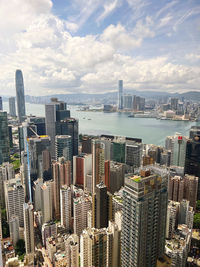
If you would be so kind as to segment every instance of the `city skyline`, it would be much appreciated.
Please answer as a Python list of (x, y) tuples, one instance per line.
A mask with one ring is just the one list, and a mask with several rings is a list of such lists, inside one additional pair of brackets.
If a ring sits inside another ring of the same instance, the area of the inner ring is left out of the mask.
[[(9, 1), (9, 5), (3, 0), (0, 5), (1, 15), (3, 23), (0, 27), (0, 46), (2, 53), (2, 65), (0, 65), (1, 74), (0, 78), (1, 84), (0, 90), (2, 95), (14, 95), (14, 80), (12, 74), (18, 68), (23, 69), (25, 84), (25, 91), (27, 95), (46, 95), (55, 93), (102, 93), (117, 90), (117, 81), (123, 78), (125, 89), (150, 90), (172, 92), (183, 92), (191, 90), (197, 91), (200, 87), (198, 78), (200, 54), (199, 47), (199, 19), (200, 7), (196, 1), (170, 1), (166, 3), (143, 0), (132, 1), (128, 0), (98, 1), (83, 3), (79, 0), (67, 2), (59, 1), (43, 0), (36, 2), (27, 2), (23, 0)], [(24, 9), (19, 13), (20, 17), (15, 13), (22, 4)]]

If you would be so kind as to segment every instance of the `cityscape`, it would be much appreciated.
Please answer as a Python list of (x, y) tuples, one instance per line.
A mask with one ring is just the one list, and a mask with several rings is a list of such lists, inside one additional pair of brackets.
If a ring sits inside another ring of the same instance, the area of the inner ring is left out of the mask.
[[(66, 102), (54, 97), (45, 105), (45, 117), (30, 115), (26, 115), (23, 74), (21, 70), (15, 70), (16, 97), (9, 97), (9, 112), (4, 111), (2, 97), (0, 99), (0, 191), (1, 218), (0, 231), (1, 242), (0, 259), (1, 266), (71, 266), (76, 267), (111, 266), (115, 267), (136, 266), (199, 266), (200, 258), (199, 246), (200, 234), (200, 129), (198, 125), (200, 110), (200, 103), (176, 98), (155, 101), (150, 107), (144, 97), (125, 95), (123, 89), (123, 79), (118, 82), (118, 98), (115, 104), (103, 104), (100, 113), (124, 113), (133, 121), (139, 114), (138, 119), (143, 120), (146, 112), (165, 114), (165, 119), (172, 121), (177, 116), (181, 116), (188, 120), (193, 120), (196, 124), (189, 129), (189, 136), (185, 136), (178, 132), (171, 136), (166, 136), (164, 146), (143, 143), (142, 138), (104, 134), (98, 135), (86, 135), (79, 132), (79, 119), (72, 118)], [(78, 106), (76, 108), (89, 113), (95, 111), (99, 106)], [(148, 119), (159, 119), (149, 116)]]
[(141, 0), (0, 0), (0, 191), (0, 267), (200, 267), (200, 45), (200, 2), (195, 0), (169, 0), (165, 1)]

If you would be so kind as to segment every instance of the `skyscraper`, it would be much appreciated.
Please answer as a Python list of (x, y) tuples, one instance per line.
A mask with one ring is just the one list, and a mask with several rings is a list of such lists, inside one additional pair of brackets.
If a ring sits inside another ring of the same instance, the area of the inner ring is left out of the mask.
[(88, 216), (88, 211), (90, 211), (92, 207), (92, 198), (88, 196), (82, 196), (80, 197), (74, 198), (73, 204), (74, 216), (74, 233), (78, 235), (80, 235), (84, 229), (86, 229), (88, 225), (87, 226)]
[(118, 85), (118, 109), (121, 110), (123, 109), (123, 80), (119, 80)]
[(7, 112), (0, 111), (0, 165), (4, 162), (8, 162), (9, 160), (9, 138), (8, 125), (7, 116)]
[(184, 170), (185, 174), (190, 174), (199, 177), (198, 191), (197, 195), (197, 199), (200, 199), (200, 127), (198, 126), (192, 126), (190, 132), (190, 139), (187, 141), (186, 150), (185, 168)]
[(13, 245), (15, 246), (17, 242), (19, 239), (19, 218), (16, 216), (12, 216), (10, 220), (9, 219), (9, 224), (10, 234), (12, 241)]
[(22, 71), (20, 70), (16, 70), (15, 78), (16, 84), (16, 90), (17, 104), (18, 116), (19, 122), (21, 122), (23, 121), (23, 117), (26, 115), (25, 106), (25, 102), (24, 89), (24, 85)]
[(16, 117), (16, 110), (15, 101), (15, 97), (10, 97), (9, 100), (9, 113), (12, 117)]
[(60, 219), (60, 190), (63, 185), (65, 185), (69, 186), (71, 183), (71, 165), (70, 161), (65, 161), (65, 159), (60, 157), (59, 162), (53, 162), (52, 167), (53, 165), (53, 192), (54, 198), (53, 196), (54, 202), (53, 209), (54, 211), (54, 215), (56, 219)]
[(92, 140), (92, 170), (93, 188), (93, 192), (95, 192), (95, 189), (96, 185), (105, 180), (105, 167), (104, 158), (105, 160), (104, 149), (105, 145), (98, 140)]
[(34, 238), (34, 220), (33, 209), (33, 205), (29, 203), (24, 203), (23, 210), (24, 208), (24, 236), (25, 240), (26, 254), (33, 253), (34, 253), (35, 249)]
[(35, 180), (36, 179), (42, 177), (43, 177), (43, 158), (45, 161), (45, 158), (43, 156), (43, 151), (49, 151), (50, 149), (50, 143), (51, 145), (50, 139), (48, 136), (44, 136), (38, 137), (35, 136), (35, 137), (28, 138), (29, 159), (30, 161), (30, 169), (31, 179)]
[(143, 145), (141, 143), (137, 143), (132, 141), (127, 141), (126, 144), (126, 164), (133, 167), (134, 168), (139, 168), (141, 166), (142, 154)]
[(5, 208), (5, 197), (4, 186), (4, 182), (15, 178), (15, 176), (14, 169), (12, 164), (8, 162), (3, 163), (0, 167), (0, 206), (2, 209)]
[(53, 219), (52, 200), (52, 183), (50, 182), (45, 182), (41, 187), (41, 209), (43, 217), (43, 223), (46, 223), (52, 220)]
[(21, 182), (21, 181), (20, 177), (19, 179), (12, 179), (8, 181), (5, 182), (5, 199), (7, 215), (8, 222), (12, 216), (17, 216), (19, 219), (19, 225), (20, 227), (24, 227), (23, 210), (23, 205), (25, 201), (24, 192), (24, 188)]
[(66, 119), (56, 122), (56, 134), (59, 135), (67, 135), (71, 136), (72, 140), (72, 152), (73, 156), (76, 155), (78, 155), (79, 135), (79, 133), (78, 120), (74, 118), (66, 118)]
[(155, 174), (148, 176), (148, 172), (141, 172), (141, 176), (127, 176), (125, 179), (125, 186), (123, 192), (123, 209), (122, 232), (122, 267), (132, 266), (133, 267), (155, 267), (158, 257), (162, 256), (164, 252), (165, 242), (166, 221), (167, 207), (167, 179), (161, 177)]
[(92, 173), (92, 154), (86, 154), (82, 153), (81, 155), (75, 156), (73, 158), (73, 183), (80, 186), (84, 187), (84, 190), (86, 187), (86, 177), (87, 175)]
[(112, 160), (117, 162), (124, 163), (125, 163), (126, 153), (125, 154), (126, 150), (126, 145), (125, 138), (117, 137), (113, 140), (112, 145)]
[(2, 97), (0, 95), (0, 111), (3, 111), (3, 106)]
[(56, 135), (55, 137), (56, 155), (56, 159), (57, 161), (60, 157), (64, 157), (68, 162), (68, 160), (72, 162), (72, 140), (71, 136), (67, 135)]
[[(63, 133), (59, 133), (57, 130), (57, 123), (62, 121), (70, 117), (70, 112), (71, 111), (67, 110), (67, 104), (62, 101), (58, 101), (58, 99), (56, 98), (52, 98), (50, 103), (46, 104), (45, 106), (46, 130), (46, 134), (50, 137), (51, 141), (51, 150), (50, 148), (52, 158), (55, 159), (55, 136), (58, 135), (63, 135)], [(69, 133), (64, 133), (67, 134)]]
[(100, 229), (101, 228), (108, 227), (108, 221), (112, 219), (112, 195), (109, 193), (107, 193), (107, 187), (101, 182), (100, 184), (96, 185), (95, 194), (93, 194), (92, 209), (93, 216), (92, 214), (93, 222), (93, 227)]
[(72, 197), (71, 188), (69, 186), (65, 185), (63, 185), (60, 190), (60, 200), (61, 218), (61, 225), (65, 226), (65, 227), (68, 232), (71, 228), (71, 214), (72, 206), (71, 202)]

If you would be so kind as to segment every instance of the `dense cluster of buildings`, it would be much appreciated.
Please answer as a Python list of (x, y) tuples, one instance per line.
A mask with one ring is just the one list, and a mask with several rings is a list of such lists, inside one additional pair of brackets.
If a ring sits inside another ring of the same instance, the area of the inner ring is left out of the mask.
[(118, 91), (117, 104), (104, 104), (103, 109), (104, 112), (124, 112), (128, 114), (128, 117), (137, 118), (154, 118), (162, 120), (170, 120), (181, 121), (179, 120), (188, 121), (200, 121), (200, 106), (198, 101), (189, 101), (183, 97), (177, 96), (178, 95), (172, 96), (164, 96), (157, 99), (153, 96), (149, 96), (144, 94), (146, 98), (141, 96), (135, 95), (123, 91), (123, 80), (119, 80), (118, 85)]
[[(0, 111), (0, 204), (2, 216), (0, 226), (0, 262), (6, 266), (24, 266), (119, 267), (143, 267), (166, 266), (181, 267), (198, 262), (200, 256), (196, 249), (199, 235), (193, 229), (194, 214), (196, 210), (196, 202), (200, 197), (200, 127), (191, 127), (189, 138), (178, 134), (167, 137), (165, 147), (143, 144), (141, 139), (108, 135), (94, 136), (83, 136), (79, 140), (79, 123), (77, 119), (71, 117), (66, 103), (55, 98), (45, 105), (45, 118), (32, 116), (26, 117), (23, 78), (21, 70), (16, 70), (16, 76), (17, 106), (18, 122), (16, 126), (18, 138), (14, 143), (14, 153), (11, 148), (7, 112)], [(134, 110), (144, 110), (145, 100), (139, 97), (123, 95), (123, 81), (119, 81), (119, 109), (133, 107)], [(9, 98), (10, 116), (16, 117), (15, 98)], [(17, 167), (10, 161), (13, 153), (17, 154), (21, 165)], [(9, 235), (5, 237), (6, 223), (9, 228)], [(25, 250), (19, 248), (19, 242), (25, 245)], [(172, 101), (174, 108), (178, 105), (176, 101)]]

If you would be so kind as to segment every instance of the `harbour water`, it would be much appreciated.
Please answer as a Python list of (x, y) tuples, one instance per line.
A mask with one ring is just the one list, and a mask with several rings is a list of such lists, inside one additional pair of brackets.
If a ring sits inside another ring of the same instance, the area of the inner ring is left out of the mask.
[[(173, 135), (177, 132), (188, 137), (191, 126), (196, 125), (200, 125), (200, 122), (181, 121), (159, 120), (152, 118), (131, 118), (125, 113), (116, 113), (90, 112), (80, 111), (78, 106), (67, 106), (71, 111), (71, 117), (79, 119), (79, 133), (84, 134), (94, 134), (92, 135), (105, 134), (118, 135), (131, 137), (142, 138), (143, 143), (149, 144), (164, 145), (166, 136)], [(34, 104), (26, 103), (26, 114), (28, 115), (45, 116), (45, 109), (44, 105), (38, 104)], [(4, 102), (3, 105), (4, 110), (9, 111), (8, 102)]]

